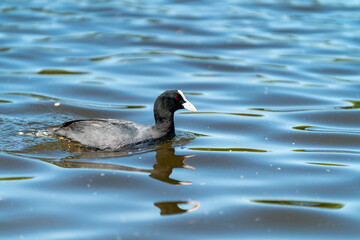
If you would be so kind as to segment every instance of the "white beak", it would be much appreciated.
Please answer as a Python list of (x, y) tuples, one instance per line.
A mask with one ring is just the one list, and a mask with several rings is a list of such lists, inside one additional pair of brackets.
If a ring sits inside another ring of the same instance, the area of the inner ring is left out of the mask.
[(193, 112), (197, 112), (197, 110), (194, 105), (187, 100), (185, 96), (181, 90), (178, 90), (179, 93), (182, 97), (185, 102), (185, 103), (182, 104), (184, 108), (188, 110)]
[(197, 112), (197, 110), (193, 104), (188, 101), (184, 101), (186, 102), (182, 104), (184, 108), (188, 110), (193, 112)]

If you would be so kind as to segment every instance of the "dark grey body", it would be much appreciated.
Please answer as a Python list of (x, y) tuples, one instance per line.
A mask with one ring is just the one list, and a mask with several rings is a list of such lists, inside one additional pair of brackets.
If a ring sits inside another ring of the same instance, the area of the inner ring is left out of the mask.
[(173, 138), (175, 135), (174, 118), (174, 113), (176, 110), (185, 108), (191, 111), (196, 111), (196, 109), (191, 103), (187, 101), (183, 93), (179, 90), (168, 90), (161, 94), (156, 100), (154, 104), (154, 110), (155, 126), (146, 126), (125, 120), (113, 119), (92, 119), (76, 120), (63, 123), (60, 127), (50, 129), (50, 132), (58, 136), (66, 138), (66, 139), (78, 142), (85, 146), (103, 150), (111, 150), (109, 151), (119, 150), (125, 147), (130, 147), (135, 146), (140, 143), (161, 140), (165, 140)]
[(156, 130), (154, 126), (145, 126), (130, 121), (114, 119), (86, 119), (82, 120), (78, 120), (67, 122), (57, 128), (50, 129), (50, 132), (67, 139), (81, 143), (83, 145), (103, 150), (117, 150), (124, 147), (128, 147), (143, 142), (164, 138), (166, 138), (166, 134), (162, 134), (162, 132)]

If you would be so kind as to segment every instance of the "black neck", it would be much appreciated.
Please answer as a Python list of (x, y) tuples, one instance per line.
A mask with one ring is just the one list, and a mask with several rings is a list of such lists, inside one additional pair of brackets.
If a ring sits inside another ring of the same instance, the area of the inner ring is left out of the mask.
[(155, 128), (159, 131), (165, 136), (163, 137), (173, 137), (175, 136), (174, 117), (174, 113), (168, 110), (161, 109), (163, 110), (161, 112), (160, 109), (155, 109), (154, 113), (155, 121)]

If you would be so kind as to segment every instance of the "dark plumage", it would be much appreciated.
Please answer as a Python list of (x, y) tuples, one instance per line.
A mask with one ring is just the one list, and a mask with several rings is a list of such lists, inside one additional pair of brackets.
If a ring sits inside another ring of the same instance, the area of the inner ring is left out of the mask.
[(161, 94), (156, 100), (154, 106), (155, 126), (146, 126), (125, 120), (115, 119), (90, 119), (76, 120), (63, 123), (60, 127), (50, 129), (50, 132), (66, 139), (78, 142), (85, 146), (102, 150), (118, 150), (125, 147), (130, 147), (147, 141), (164, 140), (170, 139), (175, 136), (174, 117), (174, 112), (179, 109), (186, 109), (192, 111), (197, 111), (195, 107), (188, 101), (180, 90), (168, 90)]

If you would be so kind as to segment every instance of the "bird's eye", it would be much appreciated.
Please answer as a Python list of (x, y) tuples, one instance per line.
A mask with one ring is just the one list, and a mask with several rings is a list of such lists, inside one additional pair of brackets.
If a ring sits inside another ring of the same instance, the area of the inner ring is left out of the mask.
[(176, 97), (177, 100), (180, 98)]

